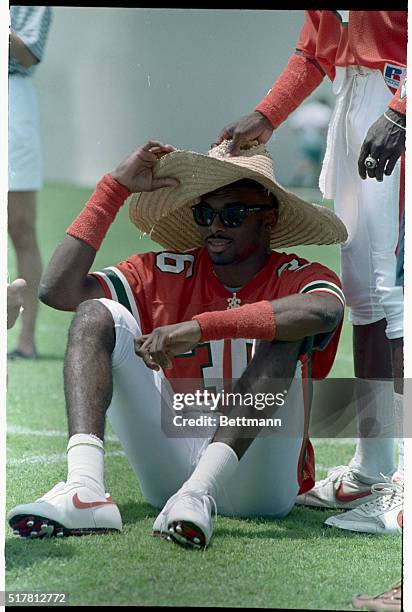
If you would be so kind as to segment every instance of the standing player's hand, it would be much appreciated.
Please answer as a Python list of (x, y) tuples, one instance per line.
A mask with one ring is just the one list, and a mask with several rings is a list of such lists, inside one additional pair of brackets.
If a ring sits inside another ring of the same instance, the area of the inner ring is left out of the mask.
[(180, 182), (174, 178), (155, 178), (153, 174), (153, 170), (160, 157), (166, 154), (176, 150), (172, 145), (165, 144), (151, 140), (146, 143), (133, 152), (123, 161), (119, 165), (111, 174), (118, 182), (128, 188), (130, 192), (146, 192), (155, 190), (166, 187), (176, 187)]
[(217, 139), (214, 145), (218, 145), (224, 140), (231, 140), (229, 147), (229, 153), (234, 156), (239, 155), (241, 145), (246, 143), (252, 140), (256, 140), (260, 143), (266, 143), (271, 137), (274, 129), (269, 120), (259, 112), (255, 111), (239, 120), (224, 127), (219, 134)]
[(181, 323), (159, 327), (155, 329), (149, 334), (143, 335), (134, 339), (134, 345), (135, 353), (143, 359), (148, 368), (159, 371), (160, 367), (168, 369), (172, 367), (171, 357), (181, 354), (193, 349), (199, 343), (201, 336), (201, 332), (199, 324), (195, 321), (186, 321)]
[[(396, 163), (405, 150), (405, 137), (406, 131), (390, 121), (382, 114), (369, 129), (362, 145), (358, 162), (358, 168), (361, 179), (374, 178), (379, 182), (383, 181), (384, 175), (391, 175)], [(406, 125), (406, 117), (398, 112), (388, 109), (385, 114), (396, 123), (405, 127)], [(376, 168), (369, 168), (365, 166), (365, 161), (369, 155), (377, 162)]]

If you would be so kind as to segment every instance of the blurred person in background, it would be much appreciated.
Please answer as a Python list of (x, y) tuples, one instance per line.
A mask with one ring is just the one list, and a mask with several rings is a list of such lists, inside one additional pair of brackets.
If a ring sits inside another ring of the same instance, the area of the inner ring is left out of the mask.
[(35, 340), (35, 328), (38, 306), (38, 287), (42, 270), (41, 257), (36, 234), (36, 195), (42, 184), (42, 165), (36, 93), (32, 81), (32, 77), (37, 65), (42, 59), (49, 30), (52, 12), (49, 6), (17, 6), (10, 6), (9, 75), (8, 81), (9, 89), (9, 165), (8, 230), (15, 250), (18, 275), (26, 280), (25, 297), (25, 308), (22, 317), (22, 325), (15, 350), (8, 354), (8, 358), (35, 358), (37, 354)]
[(293, 187), (317, 187), (325, 150), (327, 130), (332, 112), (332, 110), (326, 97), (320, 97), (299, 107), (291, 117), (290, 124), (298, 139), (298, 147), (301, 158), (295, 169), (295, 171), (290, 183)]

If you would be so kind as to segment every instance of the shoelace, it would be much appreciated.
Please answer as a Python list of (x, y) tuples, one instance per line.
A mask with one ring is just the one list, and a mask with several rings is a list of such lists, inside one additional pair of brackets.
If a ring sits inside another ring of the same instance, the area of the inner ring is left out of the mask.
[(217, 521), (217, 505), (212, 495), (204, 491), (200, 491), (192, 490), (188, 489), (177, 493), (171, 498), (169, 500), (162, 511), (162, 515), (167, 514), (175, 504), (177, 501), (181, 501), (182, 498), (188, 498), (190, 502), (194, 497), (204, 505), (205, 504), (204, 497), (208, 498), (211, 502), (215, 512), (215, 517)]
[(371, 490), (372, 494), (377, 494), (376, 498), (364, 504), (362, 508), (369, 509), (372, 507), (383, 511), (395, 506), (403, 502), (403, 492), (404, 488), (403, 483), (393, 482), (386, 482), (384, 483), (376, 483), (371, 486)]

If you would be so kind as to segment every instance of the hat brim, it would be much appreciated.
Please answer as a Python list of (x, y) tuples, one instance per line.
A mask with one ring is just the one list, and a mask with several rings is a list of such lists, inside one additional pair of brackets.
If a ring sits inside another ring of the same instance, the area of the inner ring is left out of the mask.
[(180, 182), (178, 186), (133, 195), (129, 208), (130, 219), (142, 232), (150, 234), (151, 238), (165, 248), (176, 251), (184, 251), (191, 248), (203, 245), (198, 228), (193, 219), (191, 206), (197, 202), (200, 196), (241, 179), (247, 178), (257, 181), (274, 194), (279, 203), (279, 215), (277, 224), (272, 230), (270, 238), (270, 247), (274, 249), (291, 246), (316, 244), (321, 245), (342, 243), (348, 238), (345, 225), (333, 212), (326, 207), (307, 202), (285, 189), (273, 179), (272, 172), (267, 163), (267, 158), (261, 155), (245, 158), (233, 158), (229, 161), (194, 152), (178, 150), (163, 156), (154, 169), (154, 176), (158, 178), (177, 177)]

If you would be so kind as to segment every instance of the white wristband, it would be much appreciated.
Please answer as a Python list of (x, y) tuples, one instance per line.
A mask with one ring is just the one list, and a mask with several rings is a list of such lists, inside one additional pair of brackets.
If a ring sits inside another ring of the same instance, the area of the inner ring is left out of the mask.
[(406, 131), (406, 127), (399, 124), (393, 120), (385, 113), (384, 112), (384, 117), (389, 121), (398, 127)]

